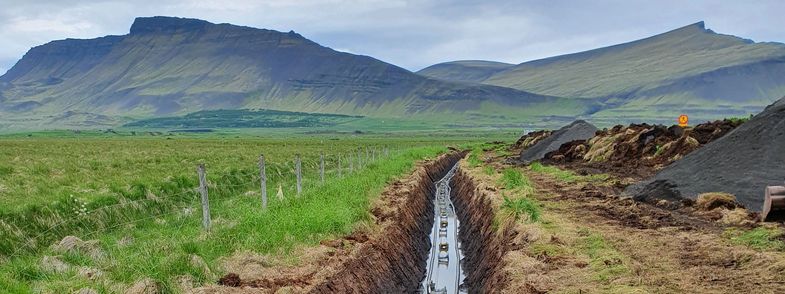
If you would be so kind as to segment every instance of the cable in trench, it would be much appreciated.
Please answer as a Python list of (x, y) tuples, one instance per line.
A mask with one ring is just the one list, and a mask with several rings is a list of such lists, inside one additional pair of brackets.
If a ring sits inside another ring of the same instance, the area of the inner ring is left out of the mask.
[(468, 293), (462, 283), (465, 277), (461, 265), (462, 255), (458, 234), (460, 225), (456, 214), (455, 207), (450, 198), (450, 183), (459, 165), (457, 162), (443, 178), (435, 182), (436, 194), (434, 198), (434, 223), (430, 236), (432, 246), (427, 261), (427, 273), (422, 285), (423, 293), (445, 294), (462, 293)]

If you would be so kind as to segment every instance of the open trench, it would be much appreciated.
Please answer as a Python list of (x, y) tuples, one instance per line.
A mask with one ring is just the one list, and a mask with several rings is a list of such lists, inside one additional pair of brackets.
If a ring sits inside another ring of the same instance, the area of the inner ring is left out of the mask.
[[(467, 293), (483, 293), (496, 292), (503, 289), (505, 279), (501, 269), (509, 232), (498, 233), (493, 224), (494, 212), (489, 199), (477, 189), (471, 178), (456, 165), (466, 152), (452, 152), (428, 163), (414, 173), (410, 183), (392, 187), (384, 208), (374, 209), (373, 213), (382, 229), (351, 254), (352, 258), (348, 260), (335, 272), (311, 289), (311, 293)], [(449, 222), (458, 234), (446, 239), (449, 246), (455, 247), (448, 253), (441, 253), (446, 234), (439, 235), (441, 213), (445, 211), (440, 204), (449, 204)], [(450, 199), (437, 198), (439, 189), (446, 189)], [(450, 266), (438, 263), (449, 253)], [(431, 281), (444, 286), (428, 288)], [(446, 185), (438, 185), (443, 178)], [(431, 240), (440, 240), (437, 244)]]

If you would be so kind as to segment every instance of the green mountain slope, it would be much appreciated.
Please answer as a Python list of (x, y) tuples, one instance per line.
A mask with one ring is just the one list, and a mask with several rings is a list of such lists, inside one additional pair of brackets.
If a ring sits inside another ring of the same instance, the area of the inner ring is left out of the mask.
[(484, 83), (527, 90), (537, 93), (557, 96), (603, 98), (607, 99), (606, 107), (592, 116), (596, 119), (614, 120), (656, 119), (663, 116), (672, 117), (681, 113), (688, 113), (700, 118), (708, 118), (746, 114), (756, 112), (785, 94), (785, 45), (777, 43), (758, 43), (732, 36), (718, 34), (705, 28), (704, 23), (701, 22), (652, 37), (624, 44), (573, 54), (524, 63), (490, 76)]
[[(527, 62), (494, 73), (489, 77), (479, 82), (554, 96), (599, 99), (605, 103), (590, 116), (595, 121), (625, 121), (664, 120), (670, 122), (681, 113), (686, 113), (699, 120), (735, 116), (743, 116), (760, 111), (764, 107), (785, 94), (785, 45), (777, 43), (757, 43), (733, 36), (718, 34), (705, 28), (704, 23), (701, 22), (638, 41), (588, 51)], [(439, 74), (440, 78), (474, 74), (474, 70), (457, 67), (439, 67), (443, 69)]]
[(725, 68), (752, 64), (770, 60), (775, 61), (785, 59), (785, 45), (772, 43), (758, 43), (732, 36), (717, 34), (710, 30), (705, 29), (703, 21), (659, 35), (629, 43), (573, 54), (555, 57), (523, 63), (503, 72), (498, 73), (485, 80), (485, 83), (527, 90), (550, 95), (576, 97), (595, 97), (626, 94), (641, 91), (651, 90), (681, 79), (693, 77), (709, 72)]
[[(461, 121), (471, 118), (477, 122), (506, 120), (507, 115), (539, 120), (545, 110), (553, 110), (553, 115), (575, 115), (587, 110), (587, 103), (543, 95), (502, 87), (442, 81), (421, 76), (398, 67), (369, 57), (339, 52), (313, 42), (293, 32), (288, 33), (224, 24), (213, 24), (202, 20), (165, 17), (137, 18), (127, 35), (84, 40), (70, 39), (52, 42), (32, 49), (0, 79), (0, 128), (38, 128), (92, 125), (76, 120), (61, 121), (56, 118), (65, 111), (115, 118), (124, 122), (137, 119), (178, 115), (213, 109), (264, 109), (402, 118), (409, 117), (437, 120)], [(103, 120), (104, 124), (113, 125), (119, 122)]]
[(479, 83), (487, 79), (494, 74), (514, 66), (511, 64), (490, 61), (470, 60), (465, 61), (457, 61), (441, 63), (427, 67), (417, 72), (418, 74), (442, 80), (464, 82)]

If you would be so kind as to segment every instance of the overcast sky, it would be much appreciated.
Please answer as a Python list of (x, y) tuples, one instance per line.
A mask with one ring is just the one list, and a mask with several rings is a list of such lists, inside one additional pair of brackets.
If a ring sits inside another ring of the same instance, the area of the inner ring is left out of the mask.
[(740, 36), (758, 41), (785, 42), (785, 1), (689, 1), (683, 0), (631, 1), (627, 0), (573, 1), (546, 0), (538, 1), (489, 0), (467, 1), (426, 0), (418, 1), (394, 0), (239, 0), (217, 1), (171, 0), (110, 1), (92, 0), (0, 0), (0, 74), (5, 73), (30, 48), (52, 40), (68, 38), (92, 38), (108, 35), (126, 35), (135, 17), (161, 15), (198, 18), (217, 23), (227, 23), (285, 31), (293, 30), (321, 44), (338, 50), (367, 55), (413, 70), (444, 61), (478, 59), (515, 63), (621, 43), (657, 34), (702, 20), (716, 32)]

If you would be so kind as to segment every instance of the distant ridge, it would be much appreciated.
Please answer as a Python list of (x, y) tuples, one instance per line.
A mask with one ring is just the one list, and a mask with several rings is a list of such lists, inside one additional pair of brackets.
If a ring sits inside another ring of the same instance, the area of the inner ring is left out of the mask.
[(512, 64), (498, 62), (477, 60), (466, 60), (464, 61), (455, 61), (442, 63), (430, 66), (419, 71), (416, 73), (426, 76), (442, 80), (464, 82), (479, 83), (485, 80), (494, 74), (506, 69), (511, 68)]
[[(9, 124), (25, 124), (34, 127), (67, 124), (85, 126), (83, 122), (51, 120), (64, 110), (123, 118), (129, 120), (186, 114), (203, 110), (264, 108), (274, 110), (328, 113), (382, 117), (424, 117), (432, 120), (436, 114), (457, 122), (470, 117), (500, 120), (498, 112), (486, 117), (486, 109), (507, 109), (509, 113), (532, 112), (561, 103), (564, 99), (502, 87), (443, 81), (425, 77), (370, 57), (339, 52), (315, 43), (292, 31), (287, 33), (225, 24), (216, 24), (196, 19), (157, 16), (136, 18), (127, 35), (82, 40), (70, 39), (51, 42), (31, 49), (11, 70), (0, 78), (0, 115), (18, 118)], [(570, 114), (577, 114), (583, 108), (577, 104), (578, 111), (570, 110)]]
[(746, 39), (714, 33), (701, 22), (648, 38), (613, 46), (513, 65), (479, 60), (448, 62), (432, 66), (415, 73), (371, 57), (340, 52), (320, 45), (292, 31), (283, 32), (184, 18), (157, 16), (136, 18), (127, 35), (53, 41), (30, 49), (0, 80), (0, 129), (85, 128), (116, 127), (140, 120), (181, 116), (202, 111), (255, 109), (332, 114), (359, 115), (369, 118), (389, 118), (422, 121), (423, 125), (478, 126), (562, 125), (577, 119), (586, 119), (597, 125), (631, 122), (671, 122), (680, 114), (687, 114), (695, 121), (756, 113), (785, 93), (785, 45), (776, 43), (756, 43)]
[[(606, 101), (606, 105), (591, 116), (596, 119), (641, 121), (669, 117), (686, 112), (702, 118), (729, 116), (741, 116), (760, 111), (764, 107), (785, 94), (785, 45), (778, 43), (756, 43), (750, 40), (729, 35), (718, 34), (706, 27), (703, 21), (648, 38), (603, 48), (526, 62), (494, 73), (489, 77), (478, 82), (555, 96), (600, 99)], [(460, 76), (457, 72), (443, 73), (441, 77)], [(463, 70), (454, 66), (452, 70)]]

